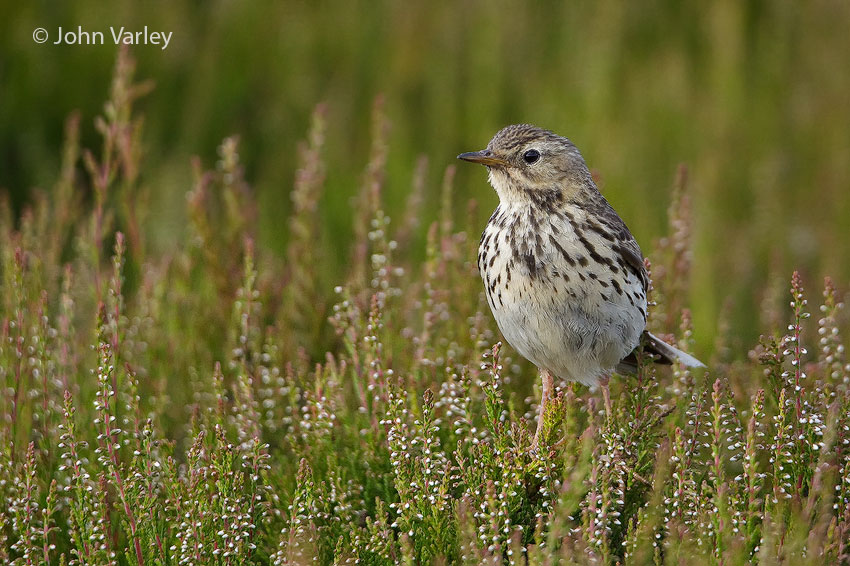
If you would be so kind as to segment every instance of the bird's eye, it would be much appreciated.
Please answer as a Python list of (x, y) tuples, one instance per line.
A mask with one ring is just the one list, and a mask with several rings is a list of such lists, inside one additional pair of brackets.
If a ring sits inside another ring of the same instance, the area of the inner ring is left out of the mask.
[(526, 163), (532, 164), (539, 160), (540, 156), (540, 152), (535, 149), (530, 149), (523, 154), (523, 158)]

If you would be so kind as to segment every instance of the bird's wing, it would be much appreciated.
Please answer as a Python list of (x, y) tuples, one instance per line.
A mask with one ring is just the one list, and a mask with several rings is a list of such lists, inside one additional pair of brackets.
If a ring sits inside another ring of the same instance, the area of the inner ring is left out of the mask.
[(645, 291), (649, 290), (649, 278), (641, 251), (635, 239), (624, 225), (625, 237), (618, 238), (618, 242), (619, 246), (614, 248), (615, 251), (621, 254), (626, 264), (639, 279)]
[(593, 204), (593, 212), (603, 230), (613, 237), (612, 250), (621, 256), (627, 268), (631, 270), (641, 283), (645, 292), (649, 290), (649, 278), (640, 248), (638, 244), (625, 223), (601, 194), (599, 194), (599, 200)]

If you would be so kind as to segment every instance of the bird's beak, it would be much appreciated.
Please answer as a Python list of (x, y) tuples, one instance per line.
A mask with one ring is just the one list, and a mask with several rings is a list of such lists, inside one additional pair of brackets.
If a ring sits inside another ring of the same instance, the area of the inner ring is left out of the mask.
[(463, 153), (457, 156), (459, 159), (488, 166), (505, 166), (509, 164), (506, 161), (496, 155), (490, 150), (485, 150)]

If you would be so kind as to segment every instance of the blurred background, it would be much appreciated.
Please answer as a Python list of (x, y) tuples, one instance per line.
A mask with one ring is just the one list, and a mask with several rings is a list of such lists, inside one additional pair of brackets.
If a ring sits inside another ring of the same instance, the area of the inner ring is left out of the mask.
[[(101, 146), (93, 120), (103, 110), (116, 57), (109, 26), (173, 33), (167, 50), (153, 45), (134, 46), (138, 80), (151, 79), (156, 86), (136, 107), (144, 117), (144, 157), (140, 181), (151, 193), (148, 239), (160, 252), (178, 244), (186, 220), (185, 196), (192, 183), (191, 156), (211, 167), (223, 137), (237, 134), (246, 177), (260, 202), (260, 246), (284, 254), (298, 142), (307, 136), (311, 112), (318, 103), (327, 104), (326, 184), (321, 203), (322, 234), (340, 253), (326, 267), (329, 281), (342, 272), (351, 236), (351, 201), (360, 186), (368, 158), (373, 103), (380, 94), (391, 124), (385, 194), (387, 214), (400, 219), (420, 155), (427, 157), (427, 189), (416, 249), (424, 248), (424, 233), (437, 216), (441, 179), (459, 152), (481, 149), (498, 129), (510, 123), (532, 122), (573, 139), (601, 180), (602, 190), (630, 227), (647, 255), (668, 229), (667, 211), (678, 166), (687, 165), (692, 209), (693, 267), (690, 294), (698, 352), (710, 351), (719, 324), (731, 326), (739, 356), (757, 341), (766, 300), (787, 304), (785, 291), (792, 269), (799, 269), (814, 298), (827, 274), (845, 291), (850, 282), (850, 3), (844, 1), (588, 2), (242, 2), (224, 1), (110, 2), (80, 0), (73, 2), (3, 2), (0, 8), (0, 191), (9, 195), (16, 211), (24, 209), (35, 188), (50, 191), (59, 173), (64, 121), (71, 112), (80, 111), (83, 147)], [(480, 213), (468, 229), (478, 233), (497, 202), (480, 167), (458, 166), (453, 204), (462, 219), (470, 197), (478, 201)], [(106, 45), (52, 45), (58, 27), (104, 32)], [(31, 36), (37, 26), (49, 30), (51, 40), (39, 46)]]

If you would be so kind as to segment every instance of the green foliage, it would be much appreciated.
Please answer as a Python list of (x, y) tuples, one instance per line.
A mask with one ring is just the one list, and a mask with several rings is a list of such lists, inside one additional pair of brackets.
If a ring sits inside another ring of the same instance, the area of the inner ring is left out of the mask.
[[(668, 188), (680, 163), (688, 163), (694, 222), (688, 225), (691, 247), (666, 249), (692, 265), (688, 279), (669, 292), (669, 305), (656, 318), (674, 329), (684, 304), (692, 310), (697, 351), (708, 351), (720, 334), (737, 358), (773, 324), (785, 303), (784, 280), (796, 268), (811, 282), (829, 274), (844, 286), (850, 279), (850, 192), (849, 125), (850, 59), (850, 3), (837, 1), (596, 2), (484, 2), (305, 1), (200, 3), (194, 0), (128, 1), (74, 0), (55, 10), (50, 2), (3, 2), (0, 8), (0, 190), (9, 192), (16, 215), (39, 199), (72, 196), (53, 218), (59, 234), (76, 207), (94, 202), (94, 191), (68, 191), (74, 172), (62, 158), (62, 120), (77, 111), (81, 147), (95, 148), (100, 133), (89, 125), (100, 109), (115, 57), (109, 26), (174, 33), (169, 47), (135, 46), (140, 72), (156, 84), (146, 99), (143, 144), (144, 161), (127, 200), (110, 207), (118, 220), (136, 216), (147, 251), (172, 254), (185, 238), (185, 193), (193, 178), (188, 158), (195, 154), (211, 165), (225, 136), (239, 135), (240, 164), (255, 196), (248, 224), (265, 253), (300, 254), (290, 243), (306, 234), (289, 223), (298, 216), (313, 230), (323, 255), (315, 257), (320, 307), (332, 308), (331, 288), (347, 279), (354, 221), (350, 212), (370, 149), (370, 104), (380, 94), (393, 128), (388, 133), (382, 206), (398, 230), (393, 232), (407, 259), (422, 260), (427, 230), (442, 204), (436, 184), (458, 152), (481, 149), (497, 129), (511, 123), (532, 122), (572, 138), (597, 174), (604, 192), (648, 253), (654, 240), (679, 233), (679, 229), (665, 233), (665, 203), (687, 203), (669, 197)], [(311, 168), (298, 152), (314, 106), (323, 101), (325, 125), (321, 148), (327, 164), (315, 218), (303, 214), (304, 200), (288, 190), (297, 167)], [(459, 219), (469, 198), (477, 199), (483, 216), (495, 207), (495, 196), (475, 167), (458, 169), (452, 193)], [(59, 27), (105, 32), (106, 45), (52, 45)], [(317, 331), (309, 316), (293, 321), (306, 341)], [(34, 44), (31, 35), (37, 26), (51, 33), (47, 45)], [(408, 195), (420, 186), (416, 215), (407, 212)], [(119, 225), (132, 249), (137, 236), (123, 219)], [(311, 357), (321, 359), (325, 348), (306, 346)], [(673, 263), (653, 252), (658, 267)], [(288, 276), (299, 286), (302, 277), (295, 271)]]
[[(441, 218), (429, 228), (423, 251), (416, 249), (409, 218), (396, 227), (384, 210), (387, 121), (380, 101), (374, 108), (372, 147), (356, 206), (349, 262), (332, 306), (322, 300), (325, 273), (316, 264), (333, 255), (313, 232), (324, 189), (326, 109), (318, 108), (294, 186), (290, 246), (285, 260), (256, 243), (256, 202), (244, 176), (237, 140), (225, 138), (213, 171), (199, 165), (185, 205), (186, 235), (165, 255), (150, 247), (141, 220), (148, 212), (137, 178), (143, 171), (132, 63), (123, 51), (104, 118), (97, 122), (104, 143), (99, 153), (79, 149), (77, 118), (69, 120), (62, 198), (39, 200), (14, 220), (6, 205), (0, 235), (0, 388), (0, 512), (0, 560), (13, 564), (545, 564), (776, 564), (850, 564), (850, 372), (844, 351), (847, 321), (836, 285), (827, 280), (819, 320), (811, 321), (801, 276), (793, 275), (787, 331), (769, 330), (747, 359), (731, 359), (719, 352), (704, 375), (682, 367), (656, 368), (640, 355), (637, 375), (612, 377), (610, 412), (596, 390), (559, 382), (536, 448), (530, 432), (537, 408), (526, 386), (537, 380), (532, 368), (499, 343), (474, 264), (477, 219), (463, 226), (452, 204), (453, 169), (444, 175)], [(689, 279), (687, 182), (681, 176), (671, 210), (671, 236), (656, 249), (658, 331), (677, 331), (681, 347), (691, 347), (690, 316), (685, 309)], [(95, 201), (84, 206), (73, 196), (90, 187)], [(420, 169), (414, 186), (427, 186)]]

